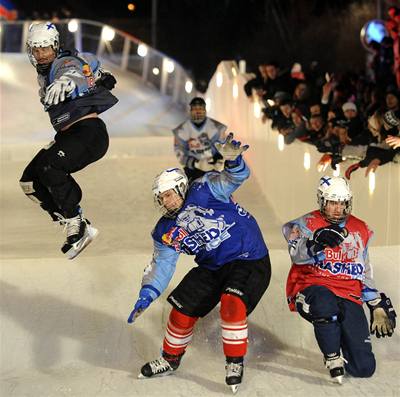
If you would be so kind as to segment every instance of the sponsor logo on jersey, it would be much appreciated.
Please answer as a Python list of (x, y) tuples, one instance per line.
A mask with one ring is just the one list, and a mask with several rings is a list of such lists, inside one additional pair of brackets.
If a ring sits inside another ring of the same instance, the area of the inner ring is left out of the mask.
[(181, 244), (182, 240), (189, 234), (182, 228), (180, 227), (173, 227), (166, 233), (162, 235), (162, 239), (163, 243), (174, 248), (177, 252), (181, 252)]
[(320, 269), (325, 270), (332, 274), (337, 275), (348, 275), (352, 277), (350, 278), (361, 279), (365, 270), (364, 265), (360, 263), (350, 262), (341, 262), (325, 261), (323, 262), (318, 262), (317, 265)]
[(324, 252), (325, 252), (325, 254), (326, 260), (346, 262), (351, 261), (357, 258), (359, 253), (359, 248), (351, 245), (350, 247), (345, 247), (346, 243), (342, 244), (343, 245), (344, 245), (343, 249), (337, 250), (336, 250), (330, 248), (326, 248)]
[(227, 224), (223, 215), (215, 217), (213, 209), (207, 209), (191, 204), (190, 204), (177, 216), (177, 224), (189, 233), (191, 233), (183, 239), (181, 246), (184, 251), (188, 253), (196, 254), (200, 249), (204, 248), (208, 251), (215, 249), (224, 241), (230, 238), (231, 234), (227, 231), (236, 223)]

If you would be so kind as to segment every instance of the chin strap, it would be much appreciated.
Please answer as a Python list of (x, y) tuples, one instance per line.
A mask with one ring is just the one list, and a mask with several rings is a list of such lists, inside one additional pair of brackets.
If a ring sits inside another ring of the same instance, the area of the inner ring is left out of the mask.
[(41, 75), (46, 76), (50, 70), (52, 63), (52, 62), (48, 64), (37, 64), (36, 67), (37, 73)]

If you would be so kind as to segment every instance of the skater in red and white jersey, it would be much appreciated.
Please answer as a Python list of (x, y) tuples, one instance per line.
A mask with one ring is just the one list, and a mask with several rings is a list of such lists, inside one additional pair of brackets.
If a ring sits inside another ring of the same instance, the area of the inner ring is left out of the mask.
[[(319, 208), (283, 225), (283, 233), (287, 241), (292, 264), (287, 280), (286, 291), (290, 310), (296, 311), (304, 318), (313, 324), (316, 339), (324, 358), (324, 362), (330, 373), (331, 379), (340, 384), (345, 373), (355, 377), (371, 377), (375, 370), (375, 358), (371, 348), (370, 332), (379, 338), (392, 335), (394, 331), (396, 314), (389, 298), (375, 288), (368, 252), (368, 244), (373, 233), (363, 221), (351, 215), (352, 205), (352, 193), (345, 178), (324, 176), (320, 179), (317, 195)], [(365, 301), (370, 311), (370, 329), (362, 306)]]

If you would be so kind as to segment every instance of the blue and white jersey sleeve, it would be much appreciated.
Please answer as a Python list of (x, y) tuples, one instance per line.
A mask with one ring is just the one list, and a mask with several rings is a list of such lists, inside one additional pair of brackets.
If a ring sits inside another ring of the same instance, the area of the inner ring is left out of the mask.
[(85, 58), (73, 56), (64, 56), (56, 59), (53, 64), (49, 76), (49, 82), (50, 84), (61, 77), (70, 79), (75, 83), (76, 87), (73, 93), (70, 95), (71, 99), (81, 96), (87, 93), (94, 87), (96, 75), (100, 66), (100, 63), (94, 55), (90, 54), (85, 54)]
[(375, 286), (375, 282), (373, 278), (373, 270), (372, 266), (370, 262), (368, 251), (366, 246), (364, 254), (365, 268), (364, 276), (362, 284), (363, 284), (362, 289), (362, 298), (363, 302), (367, 302), (380, 297), (379, 293)]
[(288, 251), (291, 258), (293, 264), (298, 265), (312, 265), (319, 262), (325, 258), (324, 252), (313, 253), (307, 246), (307, 242), (312, 233), (305, 225), (302, 218), (298, 218), (283, 225), (282, 230), (284, 236), (288, 244)]
[(154, 243), (154, 250), (151, 263), (144, 269), (144, 274), (142, 280), (142, 287), (150, 287), (152, 298), (155, 299), (162, 294), (169, 284), (175, 271), (179, 253), (157, 241), (153, 239)]
[(214, 197), (220, 201), (228, 203), (233, 192), (238, 189), (241, 185), (250, 175), (250, 171), (248, 167), (240, 155), (240, 160), (238, 165), (232, 168), (225, 168), (221, 173), (215, 172), (211, 172), (207, 173), (201, 178), (201, 182), (206, 182), (210, 189)]

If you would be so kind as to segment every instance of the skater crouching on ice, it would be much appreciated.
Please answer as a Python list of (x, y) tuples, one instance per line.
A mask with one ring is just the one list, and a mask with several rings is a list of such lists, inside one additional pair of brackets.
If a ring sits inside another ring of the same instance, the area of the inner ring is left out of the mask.
[(248, 336), (247, 317), (254, 309), (268, 287), (271, 275), (271, 269), (268, 251), (256, 221), (249, 213), (232, 200), (231, 195), (249, 176), (249, 170), (240, 154), (249, 147), (232, 140), (230, 133), (224, 143), (215, 143), (224, 160), (224, 169), (221, 173), (209, 172), (188, 186), (188, 179), (184, 172), (177, 168), (167, 169), (156, 177), (153, 186), (153, 196), (163, 215), (152, 232), (154, 243), (153, 261), (145, 269), (139, 297), (128, 320), (131, 324), (166, 289), (173, 275), (180, 252), (193, 255), (198, 266), (190, 270), (180, 283), (167, 298), (172, 307), (166, 330), (161, 357), (144, 365), (139, 376), (147, 378), (159, 375), (167, 375), (176, 370), (192, 338), (194, 326), (199, 317), (204, 317), (220, 302), (220, 308), (223, 348), (226, 359), (226, 383), (235, 393), (243, 377), (243, 360), (247, 350)]
[(71, 175), (103, 157), (108, 149), (109, 139), (105, 123), (97, 116), (119, 101), (110, 93), (116, 82), (114, 77), (100, 68), (100, 63), (94, 55), (86, 53), (81, 54), (76, 51), (61, 50), (59, 46), (59, 34), (54, 24), (50, 22), (33, 23), (29, 28), (26, 46), (29, 59), (38, 72), (39, 93), (40, 99), (56, 132), (54, 141), (38, 152), (26, 168), (20, 180), (20, 184), (25, 194), (48, 212), (53, 220), (59, 222), (65, 226), (67, 238), (61, 250), (70, 259), (78, 255), (97, 234), (97, 230), (85, 219), (79, 204), (82, 197), (82, 192), (80, 187)]
[(366, 303), (370, 311), (370, 331), (378, 337), (392, 336), (396, 323), (395, 319), (396, 315), (390, 300), (383, 292), (379, 293), (374, 284), (368, 253), (368, 243), (373, 233), (363, 221), (351, 215), (352, 203), (352, 193), (345, 178), (324, 176), (320, 180), (317, 194), (319, 209), (306, 214), (299, 218), (287, 223), (283, 227), (283, 233), (288, 243), (289, 253), (293, 263), (288, 276), (286, 289), (289, 307), (292, 311), (296, 311), (305, 319), (313, 324), (316, 339), (332, 381), (341, 383), (345, 372), (354, 377), (371, 377), (375, 370), (375, 359), (372, 349), (368, 323), (362, 304)]

